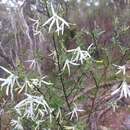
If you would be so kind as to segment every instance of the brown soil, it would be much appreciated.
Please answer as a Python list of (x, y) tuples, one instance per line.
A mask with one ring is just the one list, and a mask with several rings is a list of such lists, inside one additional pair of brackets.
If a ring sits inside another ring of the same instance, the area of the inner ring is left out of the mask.
[(130, 130), (130, 106), (125, 106), (127, 107), (123, 107), (119, 108), (116, 112), (114, 112), (111, 110), (104, 114), (100, 120), (100, 125), (101, 127), (102, 125), (101, 130), (106, 130), (104, 129), (109, 130)]

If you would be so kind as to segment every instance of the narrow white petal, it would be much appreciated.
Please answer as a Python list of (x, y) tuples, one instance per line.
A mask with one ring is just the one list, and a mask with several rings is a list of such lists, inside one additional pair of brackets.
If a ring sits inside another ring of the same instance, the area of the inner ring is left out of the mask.
[(61, 27), (62, 31), (62, 36), (64, 32), (64, 24), (63, 22)]
[(0, 68), (4, 70), (6, 72), (10, 74), (12, 74), (10, 71), (5, 68), (1, 66), (0, 67)]
[(56, 19), (53, 19), (49, 27), (49, 32), (51, 31), (53, 24), (54, 26), (55, 20)]
[(55, 12), (54, 9), (53, 4), (51, 2), (51, 9), (53, 16), (57, 14)]
[(115, 90), (111, 93), (111, 95), (115, 95), (115, 94), (119, 93), (119, 92), (121, 88), (119, 88)]
[(116, 72), (116, 75), (122, 72), (120, 71), (122, 70), (120, 70)]
[(90, 45), (87, 49), (89, 51), (94, 44), (93, 43), (91, 44)]
[(58, 19), (56, 19), (56, 23), (58, 35), (59, 35), (60, 28)]
[(81, 65), (80, 64), (72, 62), (69, 63), (75, 66)]
[(70, 118), (71, 121), (73, 119), (74, 113), (73, 111)]
[(6, 94), (8, 97), (9, 93), (9, 90), (10, 88), (8, 83), (6, 90)]
[(67, 52), (73, 52), (77, 49), (70, 49), (72, 50), (67, 50)]
[(120, 98), (124, 97), (123, 90), (121, 90), (119, 99), (122, 99)]
[(50, 18), (42, 25), (43, 27), (50, 23), (53, 19), (53, 17)]
[(67, 23), (63, 18), (62, 18), (58, 16), (56, 17), (61, 21), (68, 27), (69, 27), (68, 21)]
[(5, 81), (7, 79), (0, 78), (0, 81)]

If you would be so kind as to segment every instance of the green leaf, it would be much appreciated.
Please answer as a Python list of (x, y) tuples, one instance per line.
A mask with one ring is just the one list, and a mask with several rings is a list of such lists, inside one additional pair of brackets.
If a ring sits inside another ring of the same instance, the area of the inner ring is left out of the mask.
[(61, 98), (54, 95), (55, 96), (52, 98), (50, 103), (51, 107), (52, 107), (56, 109), (59, 109), (57, 108), (62, 107), (64, 102), (63, 101)]

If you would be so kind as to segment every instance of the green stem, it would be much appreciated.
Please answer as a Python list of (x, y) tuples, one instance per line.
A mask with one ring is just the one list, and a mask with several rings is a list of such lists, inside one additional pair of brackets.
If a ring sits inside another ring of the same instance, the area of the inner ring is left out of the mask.
[(56, 53), (57, 57), (58, 69), (60, 75), (59, 76), (61, 82), (62, 88), (64, 95), (66, 103), (68, 107), (69, 111), (71, 110), (70, 105), (68, 100), (66, 91), (65, 86), (63, 80), (63, 78), (61, 74), (62, 70), (60, 64), (60, 59), (57, 46), (56, 47), (55, 36), (53, 32), (53, 40), (54, 46)]

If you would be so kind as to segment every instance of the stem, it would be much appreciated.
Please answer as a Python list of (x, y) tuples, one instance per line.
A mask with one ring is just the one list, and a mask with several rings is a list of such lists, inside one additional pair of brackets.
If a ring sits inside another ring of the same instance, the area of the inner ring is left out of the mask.
[(60, 75), (59, 76), (62, 87), (62, 88), (64, 95), (65, 100), (68, 107), (69, 111), (71, 110), (70, 105), (68, 100), (66, 91), (65, 86), (64, 84), (62, 75), (60, 73), (62, 72), (60, 64), (60, 59), (57, 47), (56, 45), (54, 33), (53, 34), (53, 40), (54, 46), (56, 53), (57, 57), (58, 69)]
[(89, 115), (89, 120), (92, 113), (93, 113), (95, 102), (99, 88), (99, 86), (94, 75), (92, 71), (90, 71), (90, 72), (92, 76), (96, 86), (96, 90), (94, 94), (94, 96), (91, 107), (91, 111)]
[(76, 82), (75, 80), (75, 83), (73, 87), (70, 91), (70, 93), (66, 96), (68, 97), (72, 94), (75, 89), (77, 85), (77, 83), (78, 85), (81, 80), (82, 80), (84, 73), (82, 73), (78, 78)]
[(45, 6), (47, 13), (47, 14), (50, 19), (50, 15), (49, 10), (47, 5), (47, 1), (45, 0)]
[(99, 51), (97, 43), (97, 41), (93, 32), (91, 32), (91, 34), (94, 44), (96, 48), (96, 54), (97, 56), (95, 57), (99, 58)]
[(119, 64), (122, 64), (125, 57), (127, 53), (127, 49), (124, 54), (122, 56), (119, 62)]
[[(70, 108), (69, 100), (68, 102), (65, 86), (63, 80), (62, 74), (61, 76), (60, 74), (60, 79), (62, 87), (62, 88), (64, 95), (66, 103), (70, 112), (71, 109)], [(56, 45), (54, 33), (53, 34), (53, 42), (56, 53), (58, 62), (58, 66), (59, 74), (62, 72), (61, 69), (60, 62), (60, 58), (58, 52), (57, 46)], [(45, 5), (48, 17), (50, 18), (50, 15), (49, 10), (47, 5), (47, 1), (45, 0)], [(60, 124), (58, 120), (58, 123), (61, 129), (62, 130), (64, 129)], [(55, 116), (54, 113), (53, 115)]]

